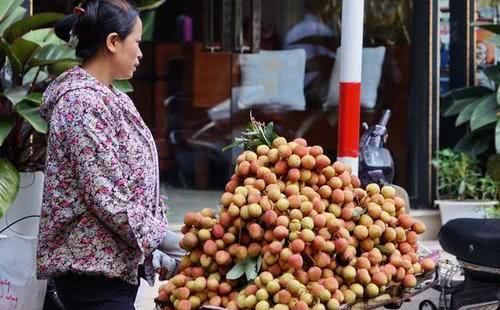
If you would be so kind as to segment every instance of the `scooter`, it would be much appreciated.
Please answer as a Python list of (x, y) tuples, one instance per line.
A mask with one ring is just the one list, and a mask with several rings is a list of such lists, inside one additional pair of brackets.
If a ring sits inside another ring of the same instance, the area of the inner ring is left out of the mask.
[(384, 147), (388, 137), (387, 128), (387, 124), (390, 118), (391, 112), (390, 110), (384, 110), (382, 117), (378, 123), (369, 127), (365, 121), (363, 124), (364, 132), (361, 137), (360, 141), (359, 156), (359, 177), (363, 186), (365, 186), (370, 183), (375, 183), (382, 185), (391, 184), (394, 177), (394, 161), (388, 149)]
[(459, 265), (450, 262), (447, 269), (445, 264), (440, 264), (440, 268), (446, 268), (447, 272), (440, 272), (441, 278), (433, 288), (441, 292), (440, 302), (438, 306), (426, 299), (420, 303), (419, 309), (425, 309), (490, 310), (500, 309), (500, 219), (472, 219), (464, 218), (450, 221), (443, 226), (439, 234), (439, 242), (444, 251), (456, 256)]

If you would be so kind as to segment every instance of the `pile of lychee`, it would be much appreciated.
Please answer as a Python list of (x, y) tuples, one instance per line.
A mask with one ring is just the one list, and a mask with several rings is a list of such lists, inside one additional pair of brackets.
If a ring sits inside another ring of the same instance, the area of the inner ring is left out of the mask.
[[(196, 309), (205, 304), (232, 309), (284, 310), (289, 309), (337, 309), (344, 304), (353, 304), (363, 299), (374, 298), (384, 293), (387, 288), (394, 285), (406, 288), (416, 287), (418, 275), (434, 270), (434, 262), (430, 259), (422, 259), (416, 254), (418, 249), (417, 236), (425, 231), (425, 225), (406, 214), (404, 200), (397, 196), (394, 187), (369, 184), (364, 190), (358, 177), (351, 175), (351, 169), (340, 162), (331, 162), (320, 146), (309, 147), (303, 138), (288, 143), (284, 137), (277, 137), (270, 146), (260, 145), (253, 151), (245, 151), (237, 157), (235, 172), (221, 197), (218, 215), (208, 208), (198, 213), (190, 212), (185, 214), (181, 247), (189, 252), (181, 261), (181, 272), (160, 287), (158, 300), (169, 303), (171, 308), (182, 310)], [(236, 280), (227, 280), (226, 275), (233, 266), (249, 258), (261, 256), (259, 276), (249, 282), (244, 276)]]

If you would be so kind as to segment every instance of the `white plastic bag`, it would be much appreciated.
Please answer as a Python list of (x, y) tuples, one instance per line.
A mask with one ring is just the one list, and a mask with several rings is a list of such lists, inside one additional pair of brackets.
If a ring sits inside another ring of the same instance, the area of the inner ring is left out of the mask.
[(46, 280), (41, 281), (36, 279), (36, 245), (37, 241), (36, 237), (32, 237), (10, 236), (0, 235), (0, 309), (5, 310), (41, 310), (43, 306), (46, 288)]

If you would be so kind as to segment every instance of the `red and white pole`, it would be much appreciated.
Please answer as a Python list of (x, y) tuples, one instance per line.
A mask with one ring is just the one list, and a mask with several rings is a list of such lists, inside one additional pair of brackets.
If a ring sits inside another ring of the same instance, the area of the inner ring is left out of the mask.
[(338, 132), (338, 155), (337, 160), (352, 167), (352, 173), (358, 176), (358, 162), (360, 119), (361, 74), (363, 34), (364, 0), (344, 0), (342, 6), (342, 21), (341, 42), (340, 65), (340, 94)]

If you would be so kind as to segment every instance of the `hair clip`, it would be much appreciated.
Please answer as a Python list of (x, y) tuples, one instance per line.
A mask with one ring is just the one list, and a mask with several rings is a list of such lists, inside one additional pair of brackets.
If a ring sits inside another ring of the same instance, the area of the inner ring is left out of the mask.
[(85, 9), (80, 6), (78, 6), (73, 9), (73, 13), (74, 13), (81, 16), (82, 15), (84, 15), (85, 11)]
[(68, 46), (71, 48), (76, 49), (78, 45), (79, 41), (78, 38), (74, 32), (73, 28), (70, 32), (70, 38), (68, 42)]

